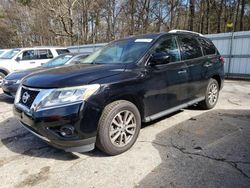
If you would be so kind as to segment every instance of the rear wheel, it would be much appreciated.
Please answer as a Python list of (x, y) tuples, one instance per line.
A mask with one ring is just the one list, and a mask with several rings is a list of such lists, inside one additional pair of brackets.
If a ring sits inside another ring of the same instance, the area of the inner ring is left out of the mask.
[(132, 103), (128, 101), (120, 100), (112, 103), (106, 106), (103, 112), (99, 121), (98, 133), (97, 142), (97, 147), (107, 154), (112, 155), (116, 155), (124, 152), (131, 148), (135, 142), (138, 136), (141, 126), (141, 119), (140, 114), (136, 106)]
[(210, 79), (207, 88), (205, 96), (205, 100), (200, 103), (200, 106), (204, 109), (210, 109), (214, 108), (214, 107), (217, 103), (219, 95), (219, 86), (218, 82), (214, 79)]

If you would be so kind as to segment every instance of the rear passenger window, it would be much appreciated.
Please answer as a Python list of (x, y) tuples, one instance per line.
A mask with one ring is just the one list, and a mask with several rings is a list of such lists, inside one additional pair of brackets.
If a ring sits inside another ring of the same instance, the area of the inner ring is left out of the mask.
[(198, 38), (199, 41), (202, 46), (204, 54), (205, 55), (209, 55), (216, 54), (217, 51), (214, 45), (210, 40), (201, 38)]
[(202, 51), (200, 45), (196, 39), (197, 38), (190, 37), (180, 36), (178, 37), (179, 41), (179, 44), (181, 49), (181, 53), (183, 60), (185, 60), (197, 58), (202, 56)]
[(69, 53), (71, 52), (67, 49), (56, 49), (56, 51), (58, 54), (59, 55)]
[(40, 50), (37, 50), (37, 59), (49, 59), (53, 58), (53, 56), (50, 50), (48, 49), (44, 49)]

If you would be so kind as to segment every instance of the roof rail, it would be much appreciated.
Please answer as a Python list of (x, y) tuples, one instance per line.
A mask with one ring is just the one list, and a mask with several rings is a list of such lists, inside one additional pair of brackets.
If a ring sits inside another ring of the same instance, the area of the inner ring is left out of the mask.
[(205, 36), (200, 33), (186, 30), (172, 30), (167, 33), (179, 33), (177, 32), (182, 33), (188, 33), (195, 34), (201, 36)]

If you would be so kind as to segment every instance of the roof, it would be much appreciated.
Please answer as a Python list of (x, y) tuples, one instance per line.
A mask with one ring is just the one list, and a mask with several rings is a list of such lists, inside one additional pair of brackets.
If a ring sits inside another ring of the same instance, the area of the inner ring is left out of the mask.
[(51, 47), (47, 46), (49, 47), (41, 46), (43, 47), (30, 47), (18, 48), (14, 48), (11, 50), (25, 50), (40, 49), (67, 49), (67, 47)]
[(78, 56), (82, 55), (84, 56), (85, 55), (89, 55), (91, 53), (76, 53), (72, 52), (74, 53), (68, 53), (62, 54), (59, 56), (66, 55)]
[(193, 34), (201, 36), (204, 36), (200, 33), (187, 30), (172, 30), (167, 33), (181, 33), (185, 34), (183, 33), (188, 34)]
[(190, 35), (203, 36), (203, 35), (199, 33), (186, 30), (172, 30), (168, 32), (153, 33), (140, 35), (129, 36), (122, 39), (115, 40), (117, 41), (129, 39), (153, 39), (153, 40), (157, 39), (162, 36), (167, 35), (175, 34), (180, 35)]

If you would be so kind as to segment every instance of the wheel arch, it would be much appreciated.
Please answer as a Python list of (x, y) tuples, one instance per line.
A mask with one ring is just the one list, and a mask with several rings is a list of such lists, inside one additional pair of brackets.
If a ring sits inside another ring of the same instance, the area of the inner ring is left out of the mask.
[(116, 96), (110, 97), (110, 99), (108, 101), (107, 100), (105, 105), (107, 105), (115, 101), (120, 100), (124, 100), (128, 101), (132, 103), (136, 106), (140, 113), (142, 121), (144, 118), (144, 106), (142, 101), (138, 96), (131, 94), (125, 94), (123, 95)]
[(6, 76), (10, 73), (6, 68), (0, 67), (0, 72), (6, 75)]
[(222, 86), (222, 81), (221, 77), (217, 74), (215, 76), (214, 74), (211, 78), (215, 79), (218, 83), (219, 85), (220, 90)]

